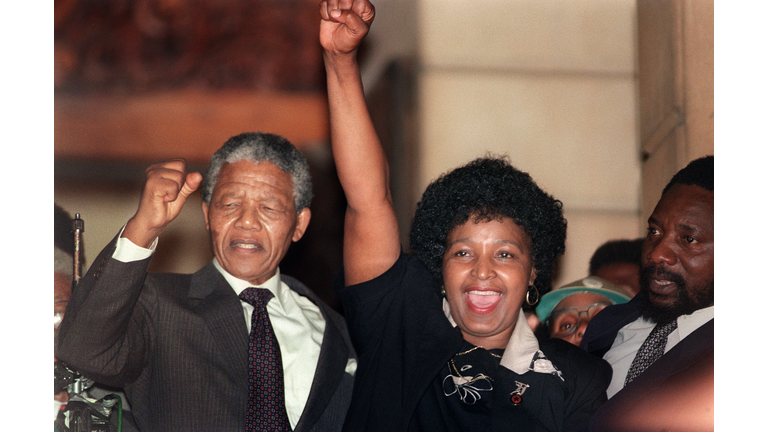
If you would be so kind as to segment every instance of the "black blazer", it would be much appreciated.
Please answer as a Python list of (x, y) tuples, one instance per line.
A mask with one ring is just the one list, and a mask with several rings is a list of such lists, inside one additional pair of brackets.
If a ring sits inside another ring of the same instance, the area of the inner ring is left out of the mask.
[[(75, 288), (56, 339), (56, 357), (94, 381), (124, 388), (138, 427), (143, 431), (244, 431), (248, 388), (247, 363), (248, 334), (240, 300), (211, 262), (193, 275), (146, 273), (150, 259), (125, 264), (111, 258), (116, 246), (116, 237), (99, 255), (90, 269)], [(343, 318), (327, 306), (309, 289), (293, 278), (282, 276), (289, 287), (317, 304), (327, 321), (316, 372), (307, 403), (295, 431), (332, 431), (341, 429), (351, 398), (353, 377), (345, 372), (347, 361), (355, 356)]]
[[(683, 339), (635, 379), (606, 402), (595, 414), (590, 422), (590, 431), (612, 431), (641, 430), (649, 427), (648, 421), (659, 428), (675, 429), (675, 426), (684, 426), (689, 430), (693, 430), (688, 415), (698, 414), (712, 417), (713, 413), (704, 408), (714, 399), (713, 379), (714, 371), (714, 318)], [(643, 295), (642, 291), (628, 303), (608, 307), (595, 316), (590, 322), (581, 343), (581, 348), (601, 357), (609, 350), (619, 330), (640, 316), (639, 303)], [(688, 392), (695, 393), (693, 401)]]

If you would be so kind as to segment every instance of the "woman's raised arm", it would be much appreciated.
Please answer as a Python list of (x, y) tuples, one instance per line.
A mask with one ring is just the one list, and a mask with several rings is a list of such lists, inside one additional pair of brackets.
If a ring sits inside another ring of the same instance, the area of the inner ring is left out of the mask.
[(351, 1), (328, 0), (321, 3), (321, 15), (320, 40), (324, 50), (330, 118), (330, 126), (333, 154), (339, 178), (347, 199), (347, 209), (345, 219), (343, 259), (346, 285), (352, 285), (370, 280), (385, 272), (397, 259), (401, 250), (399, 230), (389, 187), (389, 170), (387, 161), (371, 119), (366, 105), (357, 57), (357, 49), (367, 33), (374, 16), (374, 8), (369, 1), (359, 0)]

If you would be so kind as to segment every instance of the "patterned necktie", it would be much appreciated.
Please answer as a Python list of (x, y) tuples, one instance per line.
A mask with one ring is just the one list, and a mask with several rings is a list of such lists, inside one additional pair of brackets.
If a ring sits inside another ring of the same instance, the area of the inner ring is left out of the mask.
[(266, 304), (274, 296), (268, 289), (252, 288), (247, 288), (240, 295), (240, 299), (254, 306), (248, 351), (249, 365), (249, 392), (246, 419), (246, 432), (257, 431), (291, 431), (290, 425), (285, 406), (285, 396), (282, 363), (280, 349), (267, 313)]
[(627, 385), (644, 371), (648, 367), (662, 356), (666, 346), (668, 335), (677, 328), (677, 320), (664, 324), (657, 324), (643, 343), (639, 349), (630, 367), (625, 380), (625, 386)]

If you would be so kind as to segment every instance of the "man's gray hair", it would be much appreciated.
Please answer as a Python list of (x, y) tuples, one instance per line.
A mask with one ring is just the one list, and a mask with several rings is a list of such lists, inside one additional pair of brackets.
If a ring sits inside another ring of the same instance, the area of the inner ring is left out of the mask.
[(210, 164), (205, 177), (201, 191), (202, 199), (206, 204), (210, 204), (211, 197), (222, 167), (226, 163), (232, 163), (245, 160), (255, 163), (268, 162), (273, 164), (292, 177), (296, 211), (298, 213), (303, 209), (310, 206), (312, 197), (312, 185), (308, 162), (301, 152), (285, 138), (272, 134), (260, 132), (249, 132), (232, 137), (211, 157)]
[(68, 275), (72, 279), (74, 272), (73, 256), (65, 252), (58, 247), (54, 246), (54, 273), (60, 273)]

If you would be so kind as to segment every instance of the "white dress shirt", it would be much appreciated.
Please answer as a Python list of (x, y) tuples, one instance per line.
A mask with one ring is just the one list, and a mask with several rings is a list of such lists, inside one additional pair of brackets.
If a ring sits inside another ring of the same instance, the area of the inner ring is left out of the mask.
[[(646, 319), (641, 317), (623, 327), (618, 333), (610, 349), (603, 357), (613, 367), (613, 378), (607, 390), (608, 399), (612, 397), (623, 388), (627, 373), (637, 352), (656, 324)], [(706, 308), (700, 309), (689, 315), (683, 315), (677, 318), (678, 327), (668, 335), (665, 353), (694, 331), (709, 321), (714, 318), (714, 305)]]
[[(291, 289), (280, 280), (279, 268), (275, 275), (258, 288), (268, 288), (275, 296), (267, 303), (267, 311), (281, 350), (284, 373), (286, 410), (292, 429), (296, 426), (306, 404), (314, 377), (325, 328), (325, 320), (318, 306)], [(120, 262), (130, 262), (148, 258), (154, 252), (158, 239), (147, 249), (137, 246), (128, 239), (119, 237), (113, 257)], [(224, 277), (238, 296), (244, 289), (255, 285), (237, 278), (226, 272), (214, 257), (213, 264)], [(241, 301), (245, 321), (249, 332), (251, 327), (251, 318), (254, 307), (247, 302)], [(354, 374), (355, 363), (347, 367), (347, 372)]]

